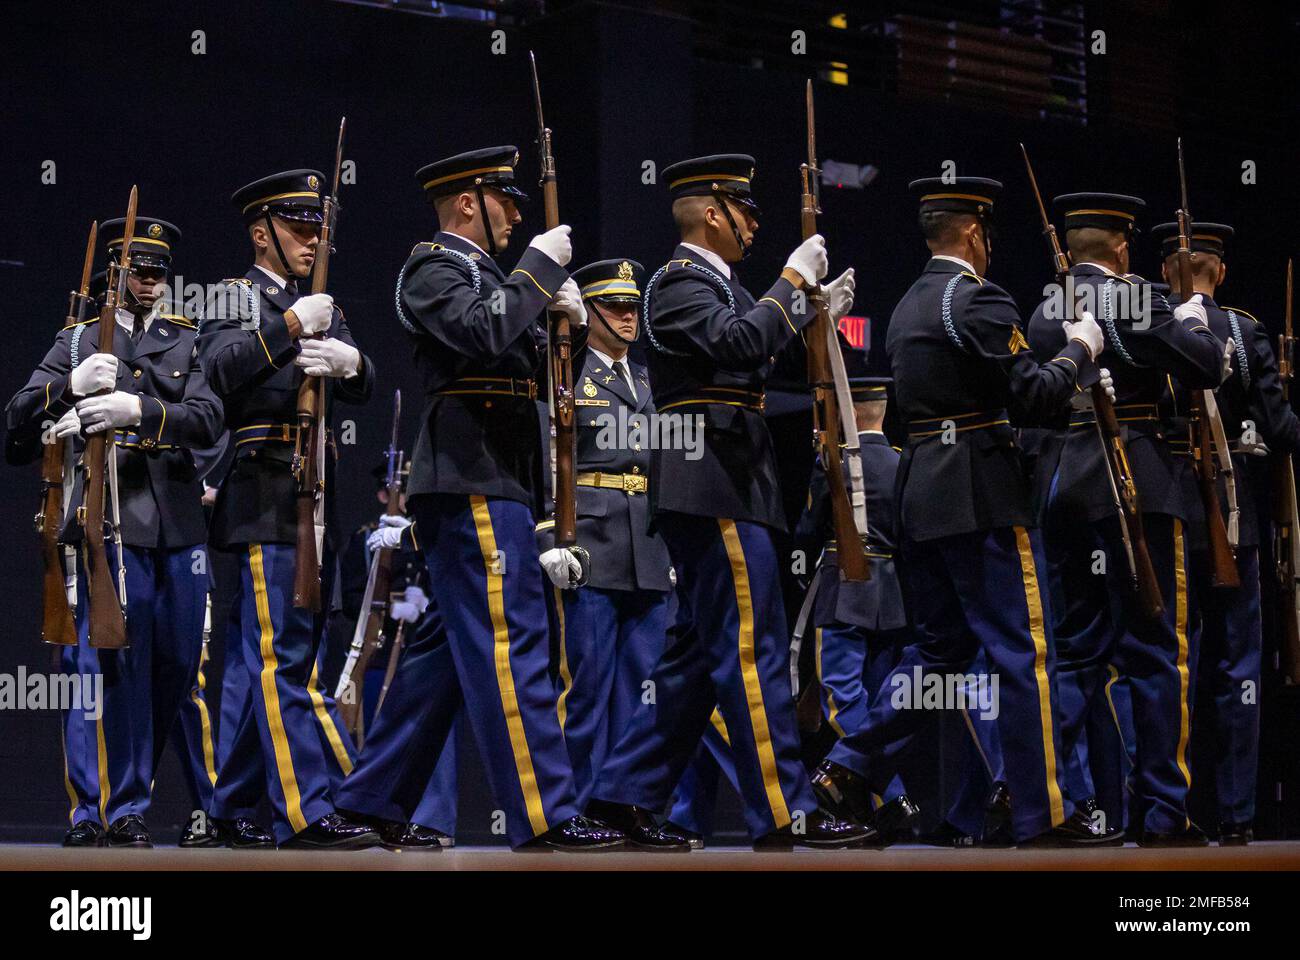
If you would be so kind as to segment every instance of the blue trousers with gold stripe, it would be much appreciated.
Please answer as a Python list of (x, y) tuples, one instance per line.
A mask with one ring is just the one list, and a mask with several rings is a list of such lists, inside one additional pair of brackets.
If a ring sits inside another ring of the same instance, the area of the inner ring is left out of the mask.
[(181, 772), (194, 810), (209, 812), (217, 777), (216, 766), (215, 731), (205, 694), (207, 683), (206, 671), (210, 664), (207, 647), (203, 646), (200, 653), (199, 665), (194, 682), (180, 706), (179, 722), (173, 731), (172, 739), (181, 767)]
[(434, 594), (432, 601), (445, 626), (451, 666), (437, 671), (427, 695), (432, 700), (429, 742), (443, 744), (463, 700), (497, 806), (504, 810), (506, 835), (514, 847), (522, 844), (577, 815), (572, 776), (557, 713), (556, 694), (549, 672), (548, 601), (529, 507), (513, 500), (449, 494), (428, 494), (411, 497), (409, 514), (415, 519), (419, 547), (424, 553)]
[(671, 801), (669, 820), (674, 824), (705, 837), (711, 837), (720, 780), (725, 777), (739, 796), (740, 791), (730, 747), (729, 736), (720, 713), (715, 709), (710, 718), (710, 723), (674, 791)]
[[(456, 666), (437, 603), (431, 603), (420, 620), (410, 631), (381, 711), (373, 719), (355, 767), (338, 791), (337, 802), (340, 809), (399, 822), (413, 822), (454, 836), (457, 816), (456, 736), (463, 705), (456, 688)], [(452, 710), (450, 726), (440, 711)], [(445, 691), (435, 703), (434, 691)]]
[(672, 603), (672, 593), (649, 591), (621, 591), (584, 587), (574, 590), (556, 590), (556, 656), (559, 690), (557, 709), (573, 771), (577, 806), (584, 810), (601, 766), (644, 695), (644, 686), (663, 651)]
[[(119, 651), (91, 649), (88, 642), (88, 598), (84, 568), (79, 570), (77, 624), (79, 646), (62, 651), (65, 672), (80, 672), (86, 681), (102, 675), (103, 695), (99, 718), (87, 718), (84, 711), (69, 711), (65, 717), (65, 749), (73, 822), (85, 819), (98, 820), (107, 826), (126, 814), (144, 815), (150, 804), (154, 776), (168, 738), (196, 672), (201, 645), (207, 581), (205, 548), (201, 545), (174, 549), (123, 548), (128, 604), (126, 614), (129, 647)], [(109, 549), (110, 565), (116, 577), (118, 561), (116, 551)]]
[[(1143, 521), (1149, 551), (1165, 603), (1165, 616), (1152, 620), (1142, 615), (1127, 585), (1128, 568), (1117, 520), (1070, 524), (1063, 517), (1051, 532), (1053, 592), (1065, 599), (1057, 622), (1062, 741), (1072, 751), (1082, 732), (1093, 703), (1109, 677), (1109, 664), (1128, 681), (1136, 731), (1134, 789), (1145, 812), (1145, 830), (1164, 833), (1180, 830), (1187, 823), (1186, 800), (1191, 780), (1189, 761), (1192, 674), (1199, 631), (1189, 593), (1187, 548), (1182, 521), (1163, 514), (1146, 514)], [(1104, 552), (1104, 570), (1098, 570), (1096, 550)]]
[(872, 704), (866, 728), (839, 740), (828, 758), (866, 776), (877, 791), (891, 779), (901, 755), (925, 719), (919, 692), (895, 705), (900, 690), (911, 686), (917, 667), (923, 675), (966, 674), (982, 647), (998, 680), (998, 728), (1008, 780), (1014, 794), (1013, 831), (1017, 840), (1029, 839), (1063, 822), (1074, 810), (1064, 795), (1058, 764), (1060, 745), (1055, 717), (1054, 653), (1048, 608), (1039, 586), (1039, 571), (1045, 568), (1039, 531), (1013, 526), (905, 544), (904, 584), (918, 634)]
[(799, 754), (799, 741), (788, 671), (788, 633), (778, 569), (779, 558), (770, 529), (758, 524), (666, 513), (656, 518), (678, 576), (678, 614), (668, 646), (651, 676), (654, 703), (640, 703), (600, 774), (592, 797), (636, 805), (663, 812), (717, 706), (729, 733), (750, 836), (757, 838), (791, 824), (794, 815), (814, 812), (817, 804)]

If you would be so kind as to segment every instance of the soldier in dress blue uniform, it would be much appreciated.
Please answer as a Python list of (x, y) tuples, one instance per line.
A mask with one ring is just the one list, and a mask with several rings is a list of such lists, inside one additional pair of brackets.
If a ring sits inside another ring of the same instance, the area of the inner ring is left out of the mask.
[(1049, 599), (1039, 580), (1044, 566), (1042, 540), (1032, 517), (1028, 479), (1011, 423), (1033, 423), (1056, 414), (1096, 371), (1092, 357), (1101, 350), (1101, 331), (1090, 318), (1065, 325), (1062, 349), (1046, 363), (1038, 364), (1026, 344), (1016, 306), (1008, 294), (983, 278), (990, 260), (992, 207), (1002, 184), (985, 178), (961, 177), (952, 182), (936, 178), (915, 181), (910, 187), (919, 198), (921, 227), (933, 258), (893, 312), (886, 341), (901, 412), (908, 422), (908, 441), (900, 463), (898, 489), (906, 595), (918, 635), (873, 703), (863, 730), (840, 739), (813, 780), (823, 801), (847, 811), (863, 810), (865, 788), (885, 789), (924, 712), (895, 706), (896, 678), (909, 679), (915, 666), (934, 674), (966, 673), (982, 646), (1000, 683), (998, 726), (1011, 793), (1014, 839), (1020, 844), (1051, 845), (1105, 842), (1066, 798), (1060, 778), (1060, 745), (1055, 717), (1054, 660)]
[[(1185, 503), (1182, 474), (1189, 466), (1171, 455), (1168, 430), (1156, 409), (1171, 375), (1191, 389), (1215, 387), (1221, 380), (1224, 349), (1207, 324), (1205, 307), (1194, 302), (1173, 309), (1142, 278), (1128, 274), (1131, 241), (1143, 201), (1119, 194), (1075, 193), (1055, 198), (1073, 265), (1070, 272), (1075, 293), (1092, 300), (1106, 334), (1100, 363), (1115, 373), (1116, 413), (1127, 433), (1127, 452), (1141, 503), (1145, 534), (1165, 604), (1165, 616), (1153, 620), (1143, 615), (1127, 582), (1128, 566), (1094, 417), (1084, 404), (1074, 411), (1049, 490), (1046, 527), (1053, 580), (1055, 627), (1058, 644), (1062, 742), (1074, 758), (1092, 700), (1107, 680), (1109, 663), (1128, 679), (1139, 740), (1135, 789), (1147, 808), (1141, 842), (1153, 845), (1204, 844), (1204, 837), (1187, 818), (1190, 659), (1196, 626), (1187, 587), (1186, 521), (1193, 506)], [(1063, 298), (1051, 297), (1033, 313), (1029, 340), (1040, 359), (1056, 352), (1062, 343), (1060, 312), (1074, 310)], [(1096, 572), (1097, 551), (1104, 551), (1105, 574)]]
[(573, 273), (589, 315), (585, 349), (575, 358), (577, 527), (578, 542), (590, 555), (590, 574), (583, 587), (570, 586), (566, 553), (554, 547), (554, 521), (539, 524), (540, 559), (555, 587), (560, 720), (573, 769), (578, 805), (600, 820), (600, 809), (588, 807), (594, 782), (612, 746), (643, 698), (644, 686), (663, 649), (665, 636), (671, 622), (672, 570), (664, 540), (647, 531), (651, 423), (655, 410), (647, 369), (627, 354), (638, 333), (643, 267), (628, 258), (592, 263)]
[[(195, 346), (197, 331), (192, 320), (166, 312), (160, 297), (180, 230), (166, 221), (139, 216), (131, 244), (132, 266), (119, 314), (113, 354), (97, 353), (98, 323), (92, 320), (66, 327), (27, 384), (7, 407), (9, 430), (25, 430), (55, 421), (54, 438), (79, 437), (114, 430), (123, 550), (120, 558), (110, 549), (110, 564), (125, 567), (127, 649), (94, 651), (87, 645), (88, 603), (84, 570), (78, 571), (77, 625), (80, 645), (63, 651), (64, 669), (90, 678), (102, 673), (105, 687), (101, 718), (88, 720), (77, 710), (65, 717), (65, 748), (70, 788), (75, 798), (66, 845), (151, 846), (145, 821), (156, 767), (199, 664), (207, 577), (205, 548), (206, 526), (192, 450), (212, 446), (222, 429), (222, 408), (199, 368)], [(111, 261), (116, 261), (124, 239), (124, 220), (107, 220), (100, 228)], [(83, 496), (84, 475), (79, 472), (67, 515), (73, 519)], [(63, 532), (64, 542), (79, 543), (83, 534), (72, 519)]]
[(417, 244), (398, 277), (398, 317), (410, 336), (426, 395), (408, 489), (408, 502), (417, 541), (440, 593), (432, 603), (448, 639), (437, 648), (439, 674), (430, 681), (431, 727), (427, 749), (439, 751), (463, 700), (511, 846), (600, 849), (622, 844), (622, 834), (580, 816), (550, 675), (546, 580), (540, 565), (534, 527), (543, 512), (542, 435), (536, 378), (545, 356), (543, 311), (565, 312), (579, 329), (587, 319), (580, 295), (566, 268), (571, 256), (570, 227), (560, 226), (534, 237), (508, 274), (496, 261), (521, 219), (515, 203), (527, 197), (515, 183), (516, 148), (508, 146), (471, 151), (427, 165), (416, 176), (437, 212), (440, 230), (431, 242)]
[[(753, 157), (736, 154), (695, 158), (664, 169), (682, 244), (647, 285), (643, 321), (651, 342), (650, 377), (659, 413), (677, 415), (681, 428), (651, 452), (650, 513), (666, 543), (678, 581), (679, 612), (668, 647), (653, 673), (654, 706), (636, 712), (601, 772), (593, 794), (603, 815), (643, 844), (662, 845), (647, 812), (663, 812), (716, 706), (727, 726), (751, 838), (758, 847), (843, 846), (864, 842), (872, 831), (841, 822), (818, 809), (800, 758), (795, 712), (788, 681), (788, 639), (774, 535), (787, 527), (771, 439), (762, 415), (764, 383), (775, 361), (813, 317), (806, 295), (827, 273), (825, 241), (817, 235), (798, 246), (775, 283), (757, 300), (742, 287), (731, 266), (743, 259), (757, 228), (757, 208), (752, 196)], [(852, 271), (826, 288), (835, 321), (852, 304)], [(702, 426), (702, 442), (692, 450), (685, 430)]]
[[(304, 375), (325, 377), (327, 415), (335, 402), (365, 403), (375, 382), (372, 362), (357, 349), (342, 313), (327, 294), (303, 294), (297, 287), (309, 278), (322, 225), (321, 173), (311, 170), (293, 170), (269, 176), (243, 187), (232, 196), (254, 246), (256, 260), (245, 276), (219, 285), (209, 297), (199, 345), (204, 372), (224, 403), (236, 453), (218, 492), (211, 532), (213, 546), (239, 552), (241, 573), (238, 618), (252, 710), (244, 712), (234, 736), (234, 754), (247, 756), (237, 745), (255, 736), (261, 740), (276, 840), (281, 846), (352, 848), (373, 845), (379, 837), (334, 813), (330, 778), (351, 768), (350, 741), (328, 713), (328, 706), (316, 684), (317, 654), (325, 617), (292, 606), (296, 532), (296, 495), (291, 466), (297, 429), (297, 391)], [(224, 769), (220, 771), (212, 812), (219, 825), (243, 818), (246, 812), (231, 802)], [(327, 531), (322, 570), (329, 571), (333, 545), (327, 508)], [(332, 493), (331, 457), (326, 456), (326, 497)], [(328, 576), (321, 593), (329, 596)]]
[[(1215, 772), (1220, 844), (1246, 844), (1252, 838), (1258, 759), (1262, 631), (1259, 552), (1260, 538), (1256, 492), (1250, 477), (1249, 458), (1267, 453), (1289, 457), (1300, 444), (1300, 422), (1285, 399), (1267, 329), (1243, 308), (1219, 306), (1214, 295), (1226, 278), (1225, 247), (1234, 234), (1232, 226), (1206, 222), (1191, 223), (1193, 290), (1206, 312), (1208, 325), (1218, 339), (1234, 343), (1233, 370), (1217, 391), (1217, 401), (1232, 454), (1240, 519), (1236, 557), (1241, 585), (1234, 589), (1213, 588), (1203, 513), (1189, 505), (1188, 539), (1191, 549), (1192, 592), (1197, 596), (1202, 618), (1201, 656), (1190, 660), (1192, 692), (1196, 689), (1197, 662), (1214, 699)], [(1185, 299), (1177, 266), (1178, 224), (1166, 223), (1153, 228), (1153, 239), (1161, 242), (1162, 270), (1175, 303)], [(1193, 505), (1199, 497), (1191, 470), (1184, 471), (1185, 497)], [(1173, 395), (1176, 411), (1186, 417), (1186, 391), (1180, 388)], [(1176, 456), (1191, 456), (1187, 442), (1169, 441)], [(1220, 497), (1227, 516), (1226, 490), (1220, 481)]]

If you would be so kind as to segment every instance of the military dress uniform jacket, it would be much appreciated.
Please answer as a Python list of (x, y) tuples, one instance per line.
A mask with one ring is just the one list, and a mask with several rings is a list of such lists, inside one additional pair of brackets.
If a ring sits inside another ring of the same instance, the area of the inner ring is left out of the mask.
[(433, 242), (415, 246), (398, 279), (399, 318), (414, 342), (416, 365), (423, 379), (425, 401), (408, 484), (408, 494), (449, 493), (505, 498), (526, 503), (537, 517), (543, 513), (541, 432), (535, 400), (541, 388), (534, 379), (543, 365), (545, 336), (543, 311), (569, 273), (545, 254), (529, 246), (509, 275), (472, 243), (454, 234), (440, 231)]
[(910, 431), (898, 472), (901, 530), (909, 540), (922, 541), (1002, 527), (1035, 525), (1026, 467), (1011, 423), (1032, 425), (1050, 419), (1080, 388), (1080, 378), (1092, 373), (1086, 348), (1076, 340), (1063, 345), (1048, 363), (1037, 363), (1021, 331), (1018, 311), (1009, 294), (949, 259), (933, 258), (893, 311), (886, 336), (899, 410)]
[(895, 563), (895, 554), (898, 543), (895, 492), (900, 452), (890, 445), (882, 432), (859, 433), (867, 516), (867, 535), (865, 548), (870, 570), (870, 580), (861, 582), (842, 581), (840, 577), (826, 472), (819, 468), (814, 472), (810, 494), (810, 505), (805, 520), (816, 532), (825, 549), (817, 575), (819, 579), (812, 614), (813, 624), (822, 627), (846, 623), (876, 632), (901, 629), (907, 622), (902, 591)]
[[(589, 586), (620, 591), (647, 590), (665, 592), (672, 588), (669, 573), (671, 563), (664, 540), (648, 531), (649, 503), (647, 495), (656, 483), (651, 472), (649, 434), (655, 407), (646, 367), (627, 357), (626, 362), (638, 389), (635, 401), (623, 377), (606, 367), (593, 351), (583, 350), (575, 363), (576, 420), (576, 468), (579, 482), (576, 488), (577, 542), (591, 555)], [(539, 550), (543, 552), (554, 545), (553, 521), (539, 526)], [(641, 440), (632, 432), (642, 422)], [(627, 436), (621, 437), (621, 424), (626, 422)]]
[(702, 456), (695, 460), (680, 442), (652, 451), (650, 500), (652, 516), (660, 511), (755, 522), (783, 531), (787, 528), (772, 440), (762, 414), (765, 383), (779, 355), (814, 316), (812, 307), (784, 277), (756, 301), (733, 276), (725, 279), (688, 247), (678, 245), (673, 258), (648, 285), (644, 322), (653, 347), (649, 354), (650, 377), (659, 413), (704, 418)]
[[(227, 548), (252, 543), (294, 543), (297, 528), (295, 482), (291, 470), (297, 419), (297, 395), (304, 373), (293, 363), (301, 348), (290, 335), (284, 315), (301, 294), (286, 291), (261, 269), (253, 266), (243, 278), (224, 282), (210, 295), (199, 337), (199, 357), (208, 380), (225, 405), (227, 426), (235, 446), (234, 460), (220, 485), (212, 521), (211, 540), (218, 546)], [(350, 379), (324, 377), (327, 424), (335, 399), (357, 405), (368, 401), (374, 386), (374, 368), (369, 356), (362, 355), (359, 373)], [(335, 525), (332, 521), (333, 458), (328, 447), (325, 459), (327, 544), (334, 545)], [(337, 306), (327, 336), (356, 346), (343, 315)]]
[[(1090, 286), (1106, 343), (1096, 365), (1109, 369), (1114, 385), (1116, 414), (1125, 433), (1127, 452), (1143, 511), (1188, 519), (1180, 477), (1186, 465), (1175, 462), (1167, 443), (1169, 428), (1160, 418), (1158, 407), (1171, 375), (1195, 390), (1218, 386), (1223, 346), (1206, 325), (1175, 321), (1167, 300), (1140, 276), (1119, 276), (1087, 262), (1071, 268), (1077, 295)], [(1058, 461), (1056, 500), (1090, 523), (1116, 514), (1097, 429), (1090, 413), (1075, 412)], [(1048, 317), (1044, 304), (1037, 307), (1029, 323), (1029, 339), (1039, 359), (1059, 350), (1065, 338), (1060, 317)], [(1125, 311), (1120, 305), (1126, 300), (1133, 305), (1149, 303), (1149, 316), (1142, 317), (1137, 309)]]
[[(201, 501), (202, 487), (191, 451), (211, 446), (222, 431), (222, 405), (201, 372), (196, 353), (197, 330), (184, 316), (156, 315), (138, 344), (132, 342), (130, 331), (120, 326), (114, 333), (113, 350), (119, 361), (116, 390), (141, 396), (142, 419), (137, 426), (117, 430), (119, 501), (123, 544), (138, 547), (172, 549), (204, 543), (208, 530)], [(63, 329), (27, 384), (9, 401), (7, 416), (9, 430), (30, 433), (46, 421), (55, 422), (77, 402), (70, 390), (71, 369), (98, 350), (98, 321), (92, 320)], [(76, 485), (69, 501), (63, 539), (71, 543), (82, 537), (74, 515), (82, 500), (83, 472), (77, 471)], [(85, 445), (78, 439), (78, 451)]]

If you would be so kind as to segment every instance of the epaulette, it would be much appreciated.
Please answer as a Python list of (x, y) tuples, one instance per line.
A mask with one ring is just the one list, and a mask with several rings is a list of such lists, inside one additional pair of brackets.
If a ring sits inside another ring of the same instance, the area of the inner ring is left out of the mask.
[(67, 325), (62, 328), (63, 330), (67, 330), (97, 321), (100, 318), (96, 315)]
[(982, 286), (985, 282), (983, 279), (974, 273), (962, 270), (961, 275), (973, 279)]
[(240, 283), (248, 286), (252, 286), (252, 281), (246, 277), (240, 277), (236, 278), (226, 278), (219, 281), (222, 283), (231, 284)]
[(1256, 324), (1260, 324), (1262, 322), (1250, 313), (1242, 308), (1226, 306), (1221, 308), (1225, 311), (1231, 311), (1239, 315), (1246, 317)]
[(187, 329), (196, 330), (197, 326), (188, 318), (182, 315), (160, 314), (160, 317), (167, 320), (176, 325)]
[(1137, 285), (1137, 283), (1150, 283), (1146, 279), (1136, 274), (1114, 274), (1115, 278), (1123, 280), (1131, 285)]
[[(412, 257), (424, 246), (431, 252), (443, 252), (464, 263), (469, 269), (473, 289), (476, 295), (481, 293), (481, 271), (477, 263), (469, 256), (457, 250), (449, 248), (442, 244), (434, 242), (419, 243), (413, 248)], [(394, 299), (396, 314), (402, 326), (411, 333), (417, 334), (421, 332), (406, 315), (402, 307), (402, 289), (409, 260), (402, 266), (396, 282)]]

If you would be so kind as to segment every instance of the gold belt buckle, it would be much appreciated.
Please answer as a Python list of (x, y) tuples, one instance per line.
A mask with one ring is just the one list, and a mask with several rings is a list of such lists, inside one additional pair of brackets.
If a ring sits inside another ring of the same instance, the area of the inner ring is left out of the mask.
[(623, 489), (627, 494), (645, 493), (647, 488), (646, 477), (639, 475), (624, 474), (622, 477)]

